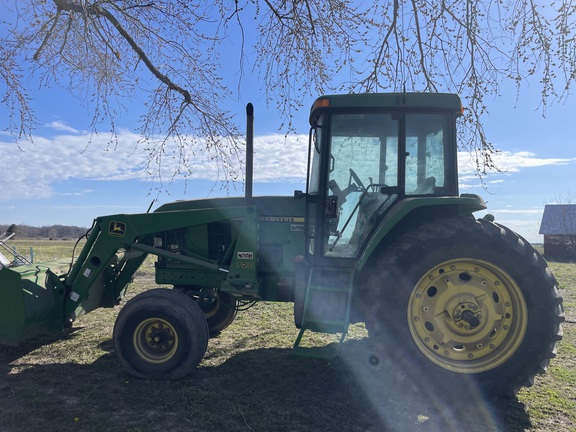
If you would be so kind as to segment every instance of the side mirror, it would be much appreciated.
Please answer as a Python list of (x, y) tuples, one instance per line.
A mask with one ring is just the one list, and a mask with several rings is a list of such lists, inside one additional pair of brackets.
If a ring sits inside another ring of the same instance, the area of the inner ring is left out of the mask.
[(300, 190), (295, 190), (294, 193), (294, 198), (297, 199), (302, 199), (308, 195), (304, 192)]

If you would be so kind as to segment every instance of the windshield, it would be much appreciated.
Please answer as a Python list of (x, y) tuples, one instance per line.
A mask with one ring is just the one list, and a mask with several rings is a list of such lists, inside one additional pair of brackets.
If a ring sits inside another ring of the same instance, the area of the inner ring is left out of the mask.
[(407, 113), (403, 116), (396, 113), (351, 113), (332, 115), (330, 121), (328, 176), (326, 199), (324, 252), (326, 256), (355, 257), (372, 228), (400, 195), (439, 195), (447, 193), (449, 189), (447, 170), (450, 166), (447, 161), (450, 142), (450, 115), (445, 113)]
[(378, 213), (383, 212), (393, 200), (388, 189), (397, 186), (398, 178), (398, 159), (399, 123), (389, 112), (376, 114), (336, 114), (331, 117), (329, 177), (328, 182), (329, 196), (336, 197), (338, 202), (337, 214), (327, 222), (328, 237), (325, 251), (327, 255), (349, 257), (354, 256), (365, 239), (373, 223), (374, 216)]

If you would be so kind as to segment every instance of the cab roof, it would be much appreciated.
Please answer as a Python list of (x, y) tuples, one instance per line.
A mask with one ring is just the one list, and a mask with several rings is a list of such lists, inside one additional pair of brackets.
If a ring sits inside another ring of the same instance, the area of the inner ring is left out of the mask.
[(412, 93), (371, 93), (336, 95), (323, 95), (316, 99), (311, 109), (310, 118), (311, 121), (318, 116), (321, 110), (331, 108), (370, 109), (430, 110), (446, 111), (461, 114), (463, 110), (461, 100), (458, 94), (448, 93), (431, 93), (416, 92)]

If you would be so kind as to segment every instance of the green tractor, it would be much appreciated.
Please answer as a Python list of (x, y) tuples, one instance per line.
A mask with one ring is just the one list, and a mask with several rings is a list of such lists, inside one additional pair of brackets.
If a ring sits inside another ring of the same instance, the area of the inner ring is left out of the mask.
[(408, 369), (443, 383), (456, 391), (464, 380), (491, 394), (507, 394), (532, 383), (536, 374), (544, 372), (561, 337), (562, 303), (555, 279), (544, 260), (524, 238), (487, 218), (475, 219), (472, 214), (487, 207), (480, 197), (458, 193), (456, 122), (462, 111), (460, 98), (453, 94), (395, 93), (321, 96), (311, 108), (306, 190), (290, 196), (254, 197), (251, 192), (252, 106), (248, 105), (247, 185), (244, 197), (179, 201), (161, 206), (151, 213), (97, 217), (79, 256), (73, 263), (47, 263), (1, 268), (0, 273), (0, 343), (15, 345), (46, 332), (61, 331), (82, 315), (100, 307), (113, 307), (121, 301), (136, 270), (150, 253), (156, 256), (155, 283), (174, 287), (150, 289), (129, 300), (119, 313), (112, 333), (116, 355), (129, 373), (141, 378), (178, 379), (190, 373), (203, 360), (210, 337), (224, 331), (234, 319), (240, 306), (253, 301), (293, 302), (295, 326), (301, 330), (293, 349), (316, 356), (300, 345), (307, 331), (333, 333), (343, 340), (350, 323), (366, 322), (371, 349), (366, 352), (366, 367), (378, 372), (389, 362), (403, 362)]

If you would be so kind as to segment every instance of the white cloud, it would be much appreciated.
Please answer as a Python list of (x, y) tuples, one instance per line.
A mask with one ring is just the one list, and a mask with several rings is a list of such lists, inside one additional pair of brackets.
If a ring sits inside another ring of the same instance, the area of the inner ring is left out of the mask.
[[(33, 143), (4, 141), (0, 134), (0, 165), (0, 202), (15, 199), (28, 199), (53, 196), (53, 185), (58, 182), (74, 180), (120, 181), (134, 179), (145, 181), (155, 180), (146, 170), (149, 152), (144, 145), (138, 145), (139, 136), (127, 130), (120, 131), (112, 148), (109, 136), (78, 131), (59, 121), (51, 123), (52, 127), (70, 132), (51, 137), (35, 136)], [(254, 137), (254, 181), (259, 183), (276, 182), (303, 182), (306, 176), (308, 136), (304, 135), (291, 135), (272, 134)], [(530, 168), (573, 163), (576, 158), (540, 158), (533, 152), (504, 152), (494, 155), (495, 163), (506, 173), (488, 173), (483, 180), (497, 188), (500, 183), (513, 181), (513, 173)], [(223, 168), (206, 153), (200, 141), (195, 147), (187, 148), (187, 163), (193, 169), (186, 175), (190, 180), (203, 179), (214, 181), (223, 177)], [(475, 166), (467, 152), (459, 152), (460, 189), (464, 190), (480, 186)], [(177, 152), (173, 144), (168, 146), (163, 156), (160, 172), (163, 179), (170, 179), (179, 170)], [(92, 192), (79, 190), (70, 193), (83, 194)], [(237, 166), (238, 172), (242, 173), (243, 167)], [(239, 158), (244, 160), (244, 155), (240, 153)]]
[[(144, 147), (137, 145), (139, 136), (123, 129), (118, 135), (113, 149), (108, 136), (96, 135), (83, 132), (79, 134), (64, 134), (52, 137), (35, 136), (33, 143), (27, 142), (14, 143), (0, 140), (0, 164), (4, 167), (0, 171), (0, 201), (49, 197), (53, 195), (53, 185), (58, 182), (73, 180), (97, 180), (102, 181), (139, 179), (143, 181), (152, 179), (146, 169), (149, 153)], [(307, 136), (301, 135), (284, 136), (279, 134), (255, 137), (254, 176), (255, 182), (302, 182), (306, 176)], [(222, 167), (215, 161), (209, 159), (199, 142), (197, 149), (188, 148), (187, 162), (193, 170), (186, 176), (190, 179), (201, 179), (216, 180), (222, 177)], [(163, 156), (160, 173), (164, 179), (170, 179), (179, 170), (177, 152), (174, 145), (168, 146)], [(78, 191), (73, 193), (85, 193), (91, 191)], [(241, 172), (242, 167), (238, 166), (237, 171)]]
[(70, 126), (63, 121), (58, 120), (45, 124), (46, 127), (59, 131), (64, 132), (68, 132), (76, 134), (82, 132)]
[(500, 209), (494, 210), (494, 212), (505, 213), (512, 213), (531, 214), (540, 214), (544, 213), (542, 208), (538, 209), (513, 209), (507, 208), (505, 209)]
[(94, 191), (93, 189), (82, 189), (84, 190), (80, 190), (69, 192), (63, 193), (59, 193), (56, 195), (67, 196), (82, 196), (91, 193), (95, 192)]
[(534, 152), (502, 152), (494, 155), (494, 161), (499, 168), (506, 172), (517, 172), (522, 168), (526, 168), (546, 166), (557, 165), (565, 165), (576, 160), (576, 158), (538, 158)]
[[(483, 175), (484, 183), (496, 185), (510, 180), (497, 179), (489, 180), (491, 176), (509, 176), (524, 169), (539, 167), (561, 165), (565, 165), (575, 162), (576, 158), (539, 158), (534, 152), (515, 152), (503, 151), (492, 156), (496, 165), (502, 172), (493, 171)], [(480, 182), (477, 173), (475, 163), (470, 153), (466, 152), (458, 152), (459, 177), (460, 189), (467, 189), (480, 186)]]
[(285, 137), (282, 135), (268, 135), (254, 138), (254, 179), (258, 182), (286, 181), (293, 182), (303, 182), (306, 176), (307, 158), (307, 141), (308, 137), (303, 135), (292, 135)]
[[(555, 165), (565, 165), (570, 163), (576, 161), (576, 158), (539, 158), (534, 152), (515, 152), (503, 151), (492, 156), (497, 167), (502, 171), (510, 173), (517, 172), (523, 168), (537, 167)], [(476, 166), (469, 152), (458, 152), (458, 158), (460, 173), (464, 175), (471, 174), (476, 172)]]

